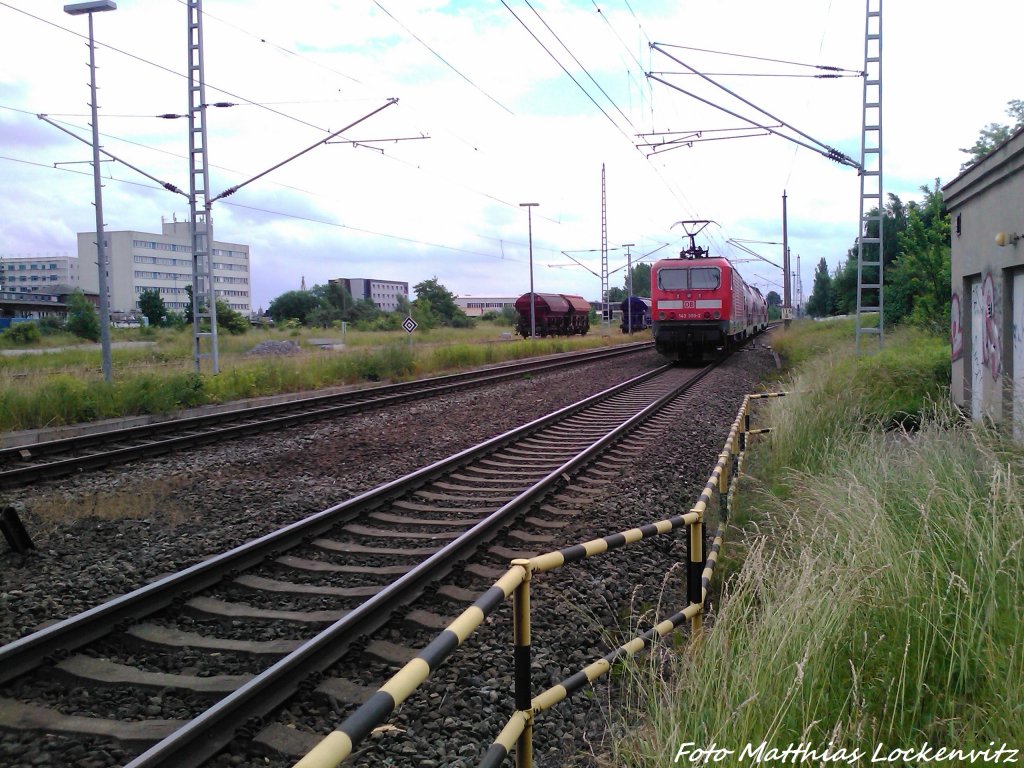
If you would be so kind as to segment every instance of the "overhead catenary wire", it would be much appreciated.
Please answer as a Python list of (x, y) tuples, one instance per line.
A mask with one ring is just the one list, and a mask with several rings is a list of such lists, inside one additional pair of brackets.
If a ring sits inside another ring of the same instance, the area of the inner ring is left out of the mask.
[(629, 140), (629, 137), (622, 128), (605, 110), (594, 98), (590, 93), (568, 70), (564, 65), (537, 36), (529, 27), (508, 4), (505, 0), (501, 0), (502, 4), (551, 58), (563, 71), (615, 128)]
[(515, 114), (513, 111), (475, 83), (466, 75), (417, 35), (398, 19), (379, 2), (374, 0), (374, 4), (405, 31), (445, 65), (471, 86), (511, 115)]
[(750, 124), (793, 142), (835, 161), (856, 168), (860, 168), (860, 164), (838, 150), (814, 138), (753, 103), (705, 75), (663, 49), (659, 43), (652, 43), (651, 47), (665, 55), (711, 84), (750, 107), (779, 123), (811, 143), (802, 142), (793, 137), (770, 128), (711, 101), (703, 98), (668, 81), (651, 74), (648, 76), (701, 102)]
[(630, 120), (612, 98), (597, 81), (589, 71), (572, 52), (564, 42), (532, 4), (529, 0), (523, 0), (533, 13), (534, 13), (544, 26), (582, 70), (609, 102), (629, 124), (631, 128), (635, 129)]
[(659, 43), (660, 46), (694, 51), (739, 58), (783, 64), (800, 67), (813, 68), (830, 71), (848, 73), (858, 76), (865, 74), (860, 70), (853, 70), (831, 65), (814, 64), (781, 59), (764, 57), (702, 48), (677, 44)]
[[(329, 129), (314, 124), (234, 93), (207, 82), (205, 86), (209, 89), (241, 100), (252, 106), (256, 106), (274, 114), (324, 132), (329, 132)], [(127, 51), (112, 45), (95, 40), (95, 45), (118, 53), (183, 79), (188, 79), (187, 75), (141, 56)], [(25, 15), (38, 21), (61, 30), (84, 40), (88, 39), (86, 36), (54, 22), (48, 20), (0, 0), (0, 5)]]
[[(526, 263), (520, 259), (513, 259), (501, 254), (486, 253), (452, 246), (340, 223), (334, 221), (242, 204), (237, 202), (221, 201), (220, 204), (228, 207), (255, 211), (272, 215), (348, 230), (365, 234), (474, 255), (502, 260)], [(92, 172), (66, 168), (8, 156), (0, 155), (1, 160), (37, 167), (53, 171), (59, 171), (92, 177)], [(163, 191), (160, 187), (136, 181), (107, 176), (105, 180), (121, 184), (133, 186), (154, 191)], [(476, 235), (482, 239), (495, 239), (487, 236)], [(512, 243), (516, 245), (525, 246), (525, 243)]]

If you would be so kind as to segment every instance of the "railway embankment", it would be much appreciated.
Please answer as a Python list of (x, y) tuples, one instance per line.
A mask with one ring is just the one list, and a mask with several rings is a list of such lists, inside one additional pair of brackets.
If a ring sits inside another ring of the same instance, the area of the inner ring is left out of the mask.
[(792, 366), (779, 385), (791, 396), (762, 402), (757, 422), (772, 429), (751, 448), (743, 492), (728, 533), (720, 597), (700, 642), (688, 645), (666, 665), (639, 658), (627, 674), (633, 706), (607, 763), (630, 768), (713, 760), (722, 765), (842, 762), (851, 765), (886, 763), (1002, 764), (1022, 755), (1024, 739), (1024, 630), (1019, 619), (1024, 596), (1024, 449), (1008, 435), (965, 419), (949, 400), (949, 342), (903, 329), (887, 336), (883, 351), (856, 355), (849, 325), (808, 323), (774, 334), (773, 345)]

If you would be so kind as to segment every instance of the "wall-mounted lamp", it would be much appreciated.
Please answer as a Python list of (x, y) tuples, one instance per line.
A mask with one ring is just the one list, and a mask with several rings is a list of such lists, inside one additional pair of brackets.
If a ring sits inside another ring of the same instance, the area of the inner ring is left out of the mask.
[(1015, 246), (1021, 238), (1020, 234), (1002, 232), (998, 232), (995, 237), (995, 242), (998, 246), (1002, 247), (1009, 244)]

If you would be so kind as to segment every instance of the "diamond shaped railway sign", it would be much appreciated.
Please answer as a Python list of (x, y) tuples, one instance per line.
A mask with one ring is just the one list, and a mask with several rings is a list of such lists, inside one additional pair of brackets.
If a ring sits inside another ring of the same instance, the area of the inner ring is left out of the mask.
[(403, 320), (402, 325), (403, 329), (408, 333), (411, 334), (415, 331), (418, 326), (417, 322), (410, 316), (408, 316)]

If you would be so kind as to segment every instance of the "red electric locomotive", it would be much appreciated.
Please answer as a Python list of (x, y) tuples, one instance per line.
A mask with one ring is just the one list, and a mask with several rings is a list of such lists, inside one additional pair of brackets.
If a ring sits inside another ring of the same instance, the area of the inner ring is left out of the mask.
[(695, 235), (711, 222), (702, 220), (679, 222), (684, 225), (703, 225), (687, 231), (691, 246), (681, 251), (680, 258), (659, 260), (652, 266), (651, 277), (653, 334), (657, 352), (673, 360), (699, 360), (720, 354), (767, 328), (767, 303), (758, 288), (747, 285), (733, 265), (725, 257), (711, 257), (707, 248), (701, 248), (695, 245)]

